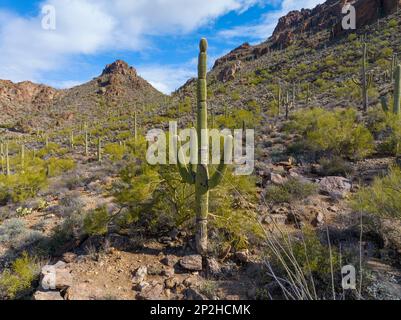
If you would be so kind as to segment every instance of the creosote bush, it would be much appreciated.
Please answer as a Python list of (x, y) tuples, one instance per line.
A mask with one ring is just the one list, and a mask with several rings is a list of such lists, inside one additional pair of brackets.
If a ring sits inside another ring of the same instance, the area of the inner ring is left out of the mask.
[(11, 268), (4, 271), (0, 274), (0, 298), (7, 299), (16, 299), (21, 298), (26, 295), (30, 293), (33, 289), (32, 285), (33, 285), (34, 280), (38, 277), (40, 269), (39, 265), (35, 258), (30, 257), (25, 251), (21, 257), (15, 260), (12, 264)]
[(308, 182), (303, 182), (297, 179), (291, 178), (282, 185), (278, 186), (273, 185), (268, 187), (266, 193), (265, 200), (267, 204), (272, 203), (276, 204), (285, 203), (290, 203), (290, 202), (304, 199), (316, 193), (318, 188), (313, 184)]
[(372, 214), (385, 218), (392, 218), (401, 219), (401, 169), (397, 167), (392, 168), (387, 176), (380, 178), (376, 178), (372, 185), (373, 186), (364, 187), (355, 194), (351, 203), (354, 210)]
[(337, 109), (333, 111), (328, 111), (321, 108), (313, 108), (315, 109), (295, 113), (286, 128), (288, 131), (299, 134), (303, 137), (304, 147), (308, 150), (315, 152), (326, 153), (342, 157), (346, 157), (352, 159), (361, 159), (371, 154), (374, 150), (374, 140), (372, 135), (368, 129), (362, 123), (358, 123), (357, 115), (357, 111), (353, 109)]

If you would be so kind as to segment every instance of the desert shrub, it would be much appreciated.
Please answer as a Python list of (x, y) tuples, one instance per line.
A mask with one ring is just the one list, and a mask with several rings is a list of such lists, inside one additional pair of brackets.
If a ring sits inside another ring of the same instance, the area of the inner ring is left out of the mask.
[(394, 218), (401, 219), (401, 169), (396, 167), (392, 168), (387, 176), (376, 178), (372, 185), (361, 189), (354, 195), (351, 203), (354, 210), (377, 215), (384, 218)]
[(368, 129), (362, 124), (357, 124), (357, 112), (353, 109), (337, 109), (333, 111), (329, 111), (319, 108), (306, 111), (298, 112), (292, 116), (292, 119), (286, 128), (288, 131), (300, 134), (303, 138), (306, 148), (313, 151), (330, 153), (334, 155), (356, 159), (364, 158), (373, 152), (374, 148), (374, 140), (372, 135)]
[(73, 159), (62, 159), (52, 157), (52, 158), (48, 159), (47, 162), (47, 176), (49, 177), (53, 177), (58, 176), (62, 174), (75, 168), (76, 165)]
[(122, 145), (114, 143), (109, 143), (111, 144), (107, 144), (104, 148), (104, 153), (110, 155), (110, 158), (114, 161), (118, 161), (122, 160), (126, 151), (126, 147), (125, 147)]
[(17, 203), (33, 197), (43, 188), (47, 185), (47, 180), (43, 170), (34, 172), (36, 171), (28, 170), (30, 171), (25, 171), (18, 174), (7, 176), (0, 176), (0, 202), (4, 203), (10, 200)]
[(61, 156), (67, 153), (69, 151), (68, 150), (63, 148), (57, 144), (52, 142), (49, 142), (48, 146), (43, 148), (37, 152), (36, 156), (40, 158), (43, 158), (47, 156), (53, 156), (53, 157), (57, 156)]
[(386, 113), (381, 110), (374, 110), (369, 113), (368, 118), (368, 126), (372, 133), (379, 139), (380, 143), (378, 147), (378, 152), (382, 154), (391, 155), (397, 155), (401, 154), (401, 120), (399, 116), (394, 114), (390, 112)]
[(7, 269), (0, 274), (0, 296), (7, 299), (15, 299), (20, 298), (27, 294), (33, 290), (33, 284), (34, 280), (38, 277), (40, 269), (39, 265), (35, 258), (30, 257), (25, 251), (22, 256), (14, 261), (10, 269)]
[(68, 216), (79, 213), (81, 211), (85, 204), (81, 197), (79, 192), (71, 192), (62, 197), (59, 202), (59, 207), (60, 213), (64, 216)]
[(320, 174), (324, 176), (341, 176), (346, 177), (353, 173), (353, 168), (351, 164), (340, 157), (336, 156), (335, 157), (329, 158), (322, 158), (319, 160), (320, 166), (321, 164), (321, 169), (319, 173)]
[(12, 218), (3, 222), (0, 226), (0, 243), (12, 244), (13, 247), (28, 246), (33, 243), (41, 239), (43, 235), (39, 232), (30, 230), (21, 219), (16, 218)]
[(289, 203), (293, 201), (301, 200), (310, 196), (317, 192), (317, 188), (314, 184), (307, 182), (303, 182), (297, 179), (291, 178), (282, 185), (277, 186), (273, 185), (268, 187), (266, 192), (265, 201), (268, 203)]
[(110, 216), (107, 211), (107, 207), (101, 207), (87, 213), (83, 221), (83, 230), (86, 234), (91, 236), (98, 235), (103, 235), (107, 233), (108, 229), (108, 224), (110, 221)]

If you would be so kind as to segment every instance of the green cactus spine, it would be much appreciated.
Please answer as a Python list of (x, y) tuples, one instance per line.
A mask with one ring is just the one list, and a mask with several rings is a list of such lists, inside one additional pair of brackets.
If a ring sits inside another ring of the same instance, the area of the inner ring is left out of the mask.
[[(217, 186), (221, 181), (225, 173), (227, 168), (223, 158), (213, 176), (209, 177), (208, 165), (205, 160), (207, 154), (209, 149), (208, 137), (207, 118), (207, 82), (206, 78), (207, 72), (207, 42), (205, 38), (200, 41), (200, 50), (198, 68), (197, 97), (197, 127), (198, 149), (198, 165), (188, 166), (178, 161), (178, 169), (183, 180), (187, 183), (195, 185), (195, 193), (196, 229), (196, 245), (198, 253), (204, 256), (207, 254), (207, 247), (208, 241), (207, 230), (209, 198), (209, 191)], [(232, 135), (226, 138), (225, 152), (232, 151), (233, 140)]]

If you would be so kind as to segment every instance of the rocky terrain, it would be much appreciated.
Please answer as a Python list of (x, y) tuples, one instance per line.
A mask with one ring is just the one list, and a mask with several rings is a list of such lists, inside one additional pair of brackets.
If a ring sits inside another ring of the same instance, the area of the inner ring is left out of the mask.
[[(208, 75), (209, 127), (255, 129), (255, 172), (249, 177), (227, 176), (210, 195), (209, 252), (205, 258), (196, 252), (193, 189), (182, 182), (175, 167), (150, 167), (145, 162), (146, 144), (144, 136), (149, 128), (167, 128), (170, 120), (178, 119), (180, 128), (195, 122), (196, 82), (193, 78), (168, 98), (154, 89), (122, 60), (108, 65), (100, 76), (85, 84), (68, 90), (58, 90), (29, 83), (0, 82), (0, 97), (2, 137), (0, 192), (0, 299), (70, 300), (249, 299), (401, 299), (401, 229), (399, 193), (401, 184), (399, 143), (401, 139), (399, 118), (382, 109), (380, 101), (384, 96), (393, 103), (394, 81), (392, 76), (401, 48), (401, 12), (397, 10), (397, 1), (352, 1), (359, 10), (359, 29), (344, 35), (338, 28), (340, 8), (344, 1), (330, 0), (314, 9), (290, 13), (281, 19), (271, 38), (256, 47), (245, 43), (218, 60)], [(365, 65), (371, 81), (368, 92), (369, 110), (364, 110), (359, 81), (365, 44), (367, 49)], [(341, 267), (353, 265), (358, 271), (357, 287), (345, 292), (341, 286)]]

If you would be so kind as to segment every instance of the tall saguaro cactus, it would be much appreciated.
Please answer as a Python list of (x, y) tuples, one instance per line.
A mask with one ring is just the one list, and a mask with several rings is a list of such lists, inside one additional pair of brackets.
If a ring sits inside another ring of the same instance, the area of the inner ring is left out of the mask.
[[(178, 159), (178, 169), (183, 180), (187, 183), (195, 185), (195, 200), (196, 222), (196, 245), (198, 253), (204, 256), (207, 254), (207, 249), (208, 239), (207, 230), (209, 198), (209, 191), (219, 185), (227, 169), (223, 156), (217, 169), (211, 177), (209, 176), (208, 161), (209, 145), (207, 121), (207, 82), (206, 78), (207, 72), (207, 40), (203, 38), (200, 42), (200, 50), (198, 66), (197, 99), (197, 123), (198, 155), (198, 165), (187, 165)], [(232, 136), (227, 136), (225, 143), (225, 153), (232, 152), (233, 146), (233, 140)]]
[[(394, 76), (395, 81), (394, 84), (394, 96), (393, 113), (398, 115), (400, 114), (401, 104), (401, 64), (396, 67), (396, 70)], [(382, 97), (382, 101), (381, 99), (383, 110), (387, 113), (389, 109), (388, 104), (386, 97)]]
[(361, 80), (353, 79), (354, 83), (361, 88), (362, 91), (363, 109), (365, 112), (368, 110), (369, 104), (368, 90), (371, 86), (373, 82), (373, 75), (367, 73), (367, 44), (365, 43), (364, 42), (363, 49), (362, 65), (361, 72)]

